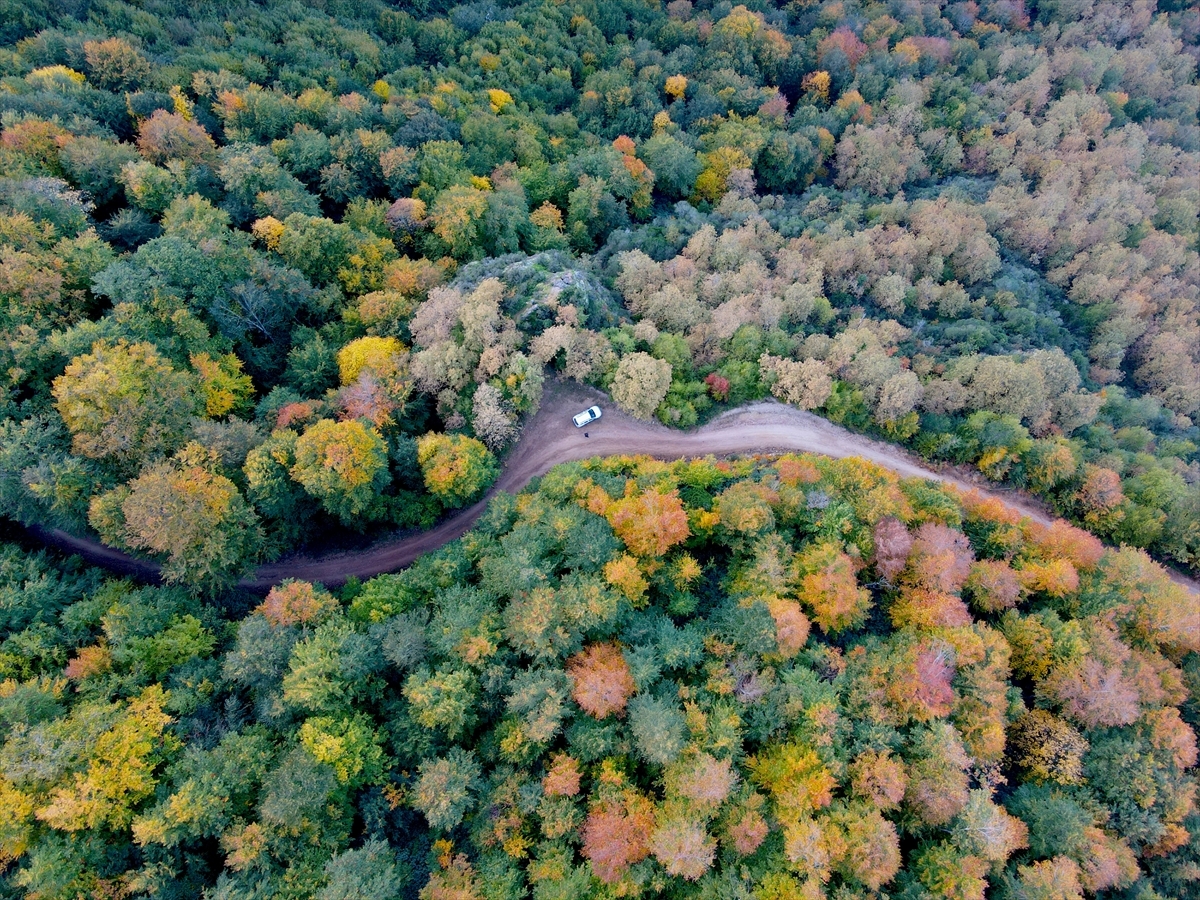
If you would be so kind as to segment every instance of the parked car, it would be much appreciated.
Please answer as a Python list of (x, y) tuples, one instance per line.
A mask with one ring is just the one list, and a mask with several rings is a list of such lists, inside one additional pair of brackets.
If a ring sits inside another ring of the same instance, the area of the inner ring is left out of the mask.
[(599, 419), (603, 415), (599, 406), (593, 406), (574, 416), (572, 420), (574, 424), (577, 428), (585, 426)]

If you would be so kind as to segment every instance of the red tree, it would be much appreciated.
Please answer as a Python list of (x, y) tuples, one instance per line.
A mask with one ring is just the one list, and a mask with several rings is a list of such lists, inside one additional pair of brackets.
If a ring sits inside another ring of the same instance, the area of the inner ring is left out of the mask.
[(593, 871), (598, 878), (607, 883), (617, 882), (629, 866), (647, 857), (650, 851), (650, 837), (654, 824), (654, 806), (648, 799), (630, 790), (619, 799), (603, 802), (592, 808), (582, 828), (583, 846), (581, 852), (591, 863)]
[(628, 699), (636, 689), (630, 670), (618, 646), (611, 643), (591, 645), (567, 660), (566, 671), (572, 682), (572, 693), (575, 700), (586, 712), (599, 719), (613, 713), (622, 714)]

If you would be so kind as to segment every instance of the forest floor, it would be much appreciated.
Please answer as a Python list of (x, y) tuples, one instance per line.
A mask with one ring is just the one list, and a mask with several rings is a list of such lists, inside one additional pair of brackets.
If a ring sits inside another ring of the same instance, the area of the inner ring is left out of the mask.
[[(514, 493), (559, 463), (622, 454), (648, 455), (663, 459), (797, 451), (818, 453), (837, 458), (859, 456), (904, 476), (928, 478), (997, 498), (1032, 520), (1049, 524), (1055, 517), (1041, 501), (1016, 491), (996, 487), (971, 470), (948, 466), (937, 470), (901, 448), (854, 433), (816, 415), (770, 400), (754, 402), (725, 412), (698, 429), (684, 432), (653, 422), (640, 421), (618, 410), (606, 395), (588, 386), (554, 380), (548, 382), (539, 412), (526, 423), (520, 439), (507, 456), (502, 474), (482, 500), (424, 532), (396, 537), (363, 549), (318, 556), (296, 555), (261, 566), (239, 586), (261, 592), (289, 577), (336, 587), (352, 577), (362, 579), (397, 570), (466, 533), (485, 510), (489, 499), (499, 490)], [(49, 529), (30, 529), (36, 536), (55, 547), (82, 555), (88, 562), (130, 575), (154, 578), (158, 567), (92, 540)], [(570, 416), (594, 404), (602, 404), (603, 417), (585, 428), (575, 428)], [(1200, 595), (1200, 583), (1168, 567), (1173, 580)]]

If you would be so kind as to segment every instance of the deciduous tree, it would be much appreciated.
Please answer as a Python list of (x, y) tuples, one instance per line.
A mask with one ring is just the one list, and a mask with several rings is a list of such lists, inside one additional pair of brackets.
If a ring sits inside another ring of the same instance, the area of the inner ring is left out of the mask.
[(813, 620), (825, 633), (833, 633), (857, 626), (866, 618), (871, 606), (871, 594), (857, 584), (855, 562), (835, 543), (813, 544), (795, 557), (794, 575), (797, 586), (797, 597), (811, 612)]
[(635, 352), (623, 358), (616, 368), (611, 388), (612, 397), (621, 409), (640, 419), (649, 419), (666, 396), (671, 384), (672, 370), (671, 364), (641, 352)]
[(618, 646), (608, 643), (591, 645), (568, 660), (566, 670), (572, 682), (572, 696), (584, 711), (600, 720), (612, 713), (623, 714), (627, 700), (636, 689), (630, 670)]
[(498, 473), (497, 461), (482, 442), (466, 436), (429, 433), (418, 439), (418, 460), (427, 489), (450, 507), (463, 506), (479, 497), (493, 481)]
[(73, 359), (61, 376), (54, 380), (53, 392), (59, 413), (72, 433), (75, 452), (94, 459), (110, 459), (123, 471), (134, 471), (143, 461), (171, 453), (180, 445), (199, 406), (192, 377), (176, 370), (150, 344), (98, 341), (89, 352)]
[(386, 445), (378, 433), (356, 420), (337, 422), (325, 418), (306, 429), (296, 443), (295, 461), (290, 470), (291, 476), (329, 512), (351, 525), (372, 514), (376, 508), (379, 493), (389, 482)]
[[(122, 543), (135, 549), (147, 550), (164, 557), (163, 576), (168, 581), (206, 589), (227, 585), (241, 575), (258, 555), (262, 537), (257, 517), (231, 480), (220, 474), (216, 455), (195, 443), (187, 445), (174, 459), (153, 465), (119, 491), (120, 507), (119, 535)], [(104, 503), (93, 503), (98, 525), (109, 530), (101, 520)]]

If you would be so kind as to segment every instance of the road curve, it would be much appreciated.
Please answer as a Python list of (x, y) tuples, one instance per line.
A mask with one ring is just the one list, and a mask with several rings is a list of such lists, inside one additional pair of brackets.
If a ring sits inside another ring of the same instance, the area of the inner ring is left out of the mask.
[[(655, 422), (641, 422), (621, 412), (599, 391), (573, 383), (551, 382), (539, 412), (526, 425), (522, 437), (510, 453), (500, 478), (482, 500), (428, 531), (387, 541), (361, 550), (318, 556), (297, 555), (260, 567), (239, 586), (261, 593), (287, 577), (337, 586), (351, 577), (362, 579), (403, 568), (421, 556), (465, 534), (480, 516), (496, 491), (515, 493), (558, 463), (619, 454), (644, 454), (666, 459), (713, 455), (806, 451), (841, 458), (857, 455), (905, 476), (928, 478), (994, 496), (1033, 520), (1048, 524), (1054, 518), (1041, 503), (1030, 497), (933, 470), (898, 447), (855, 434), (820, 417), (770, 400), (751, 403), (724, 413), (701, 428), (685, 433)], [(85, 557), (89, 562), (144, 579), (156, 579), (159, 567), (105, 545), (56, 530), (35, 528), (30, 530), (47, 543)], [(585, 429), (576, 429), (569, 416), (598, 401), (604, 403), (604, 418)], [(1174, 580), (1200, 595), (1200, 583), (1169, 569)]]

